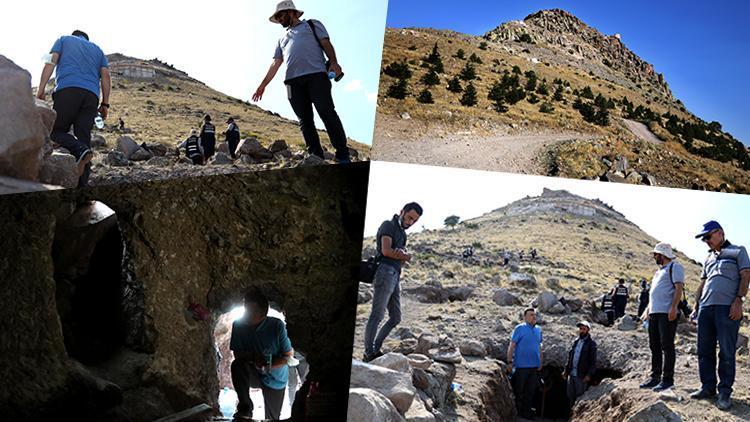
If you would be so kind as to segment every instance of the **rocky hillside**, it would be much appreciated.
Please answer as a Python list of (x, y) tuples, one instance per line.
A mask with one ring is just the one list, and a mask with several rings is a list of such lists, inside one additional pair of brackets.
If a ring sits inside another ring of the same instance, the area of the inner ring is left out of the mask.
[[(692, 114), (672, 93), (664, 76), (629, 48), (618, 34), (605, 35), (567, 12), (556, 9), (537, 12), (520, 21), (507, 22), (481, 36), (473, 36), (452, 31), (423, 28), (386, 29), (375, 140), (375, 158), (382, 159), (581, 178), (621, 181), (609, 164), (624, 156), (632, 163), (634, 170), (653, 176), (653, 182), (668, 186), (750, 193), (750, 157), (745, 146), (723, 130), (719, 122), (707, 122)], [(536, 164), (519, 169), (501, 161), (511, 152), (500, 141), (515, 144), (523, 136), (550, 140), (543, 145), (527, 144)], [(435, 154), (432, 160), (421, 160), (419, 156), (428, 156), (437, 148), (453, 148), (469, 143), (467, 150), (482, 150), (480, 155), (472, 156), (470, 151)], [(471, 160), (461, 161), (460, 155), (471, 156)], [(550, 136), (565, 134), (563, 140)], [(645, 183), (646, 178), (630, 182)]]
[[(394, 353), (372, 363), (390, 369), (368, 387), (391, 399), (397, 411), (406, 408), (425, 419), (413, 419), (408, 412), (399, 412), (407, 420), (511, 420), (515, 418), (512, 393), (504, 369), (509, 337), (525, 306), (532, 305), (538, 309), (545, 338), (543, 376), (549, 385), (544, 418), (565, 420), (571, 413), (564, 403), (559, 375), (576, 332), (575, 323), (583, 318), (595, 323), (592, 332), (600, 347), (596, 384), (572, 411), (573, 420), (601, 420), (616, 412), (619, 421), (638, 414), (650, 421), (666, 405), (669, 413), (680, 414), (687, 421), (704, 414), (717, 419), (723, 416), (711, 404), (683, 401), (696, 385), (697, 367), (695, 327), (685, 320), (680, 325), (678, 339), (678, 386), (672, 395), (682, 401), (665, 405), (670, 398), (637, 391), (637, 383), (646, 375), (650, 359), (646, 333), (632, 317), (637, 311), (638, 279), (650, 279), (655, 269), (650, 252), (657, 240), (626, 219), (621, 213), (601, 201), (585, 199), (567, 192), (544, 190), (540, 196), (525, 198), (449, 229), (424, 231), (410, 236), (408, 246), (415, 258), (404, 270), (401, 281), (403, 322), (387, 338), (383, 351)], [(612, 287), (618, 278), (625, 278), (632, 289), (626, 317), (605, 328), (606, 317), (597, 309), (601, 295)], [(370, 310), (371, 286), (361, 284), (354, 358), (362, 358), (364, 327)], [(701, 267), (678, 251), (678, 259), (685, 265), (688, 292), (695, 292)], [(368, 384), (355, 382), (361, 375), (383, 370), (359, 364), (352, 369), (352, 387), (363, 388)], [(739, 355), (739, 380), (750, 380), (746, 343)], [(750, 416), (750, 408), (744, 403), (750, 396), (738, 390), (736, 413), (740, 418)], [(372, 254), (374, 239), (365, 239), (364, 257)], [(510, 251), (513, 258), (504, 267), (501, 252)], [(405, 372), (411, 375), (411, 383), (395, 382)], [(411, 396), (413, 410), (399, 401)], [(360, 407), (366, 392), (360, 391), (355, 401)], [(747, 319), (742, 327), (743, 342), (747, 342)], [(462, 252), (473, 246), (473, 255), (465, 258)], [(533, 259), (528, 251), (534, 247), (539, 254)], [(536, 406), (541, 410), (541, 397)]]

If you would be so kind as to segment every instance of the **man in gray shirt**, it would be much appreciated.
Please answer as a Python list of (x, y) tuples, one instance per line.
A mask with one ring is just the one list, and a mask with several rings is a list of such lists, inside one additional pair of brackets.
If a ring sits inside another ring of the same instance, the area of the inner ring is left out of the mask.
[[(745, 247), (733, 245), (725, 237), (723, 229), (717, 221), (708, 221), (696, 237), (706, 243), (710, 248), (701, 273), (701, 283), (696, 293), (697, 308), (692, 317), (697, 317), (698, 329), (698, 352), (701, 389), (690, 395), (694, 399), (714, 398), (718, 386), (719, 397), (716, 404), (719, 409), (726, 410), (731, 407), (731, 396), (735, 375), (736, 346), (740, 323), (743, 315), (742, 305), (750, 282), (750, 259)], [(719, 348), (718, 378), (719, 382), (717, 387), (717, 363), (716, 346), (718, 342)]]
[(678, 306), (682, 293), (685, 279), (683, 266), (675, 260), (676, 258), (670, 245), (666, 243), (657, 243), (652, 252), (655, 263), (659, 266), (652, 279), (649, 295), (649, 304), (641, 316), (644, 321), (648, 321), (649, 342), (651, 353), (651, 372), (650, 379), (640, 385), (641, 388), (651, 388), (655, 391), (662, 391), (674, 386), (674, 369), (676, 356), (674, 344), (677, 324)]
[[(273, 61), (265, 77), (252, 96), (253, 101), (259, 101), (262, 97), (266, 87), (274, 77), (285, 59), (287, 63), (285, 82), (289, 101), (298, 118), (301, 131), (310, 154), (324, 158), (324, 153), (314, 121), (313, 104), (325, 126), (332, 145), (335, 149), (336, 161), (340, 163), (350, 162), (350, 156), (344, 129), (333, 103), (329, 73), (338, 79), (343, 74), (327, 31), (321, 22), (313, 20), (299, 20), (304, 12), (297, 9), (292, 1), (284, 0), (277, 5), (276, 13), (270, 18), (271, 22), (280, 24), (287, 30), (277, 43)], [(329, 60), (325, 62), (324, 51)]]

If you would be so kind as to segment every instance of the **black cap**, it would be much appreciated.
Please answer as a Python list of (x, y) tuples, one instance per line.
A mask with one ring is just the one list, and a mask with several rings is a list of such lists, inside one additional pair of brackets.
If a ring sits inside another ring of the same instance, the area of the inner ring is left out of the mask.
[(233, 117), (229, 117), (226, 122), (227, 123), (232, 123), (234, 121)]

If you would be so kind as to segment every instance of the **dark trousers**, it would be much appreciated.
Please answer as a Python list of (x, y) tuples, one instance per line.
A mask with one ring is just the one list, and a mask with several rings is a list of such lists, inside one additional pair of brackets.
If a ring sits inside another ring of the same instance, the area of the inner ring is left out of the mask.
[(285, 82), (288, 86), (289, 101), (299, 121), (299, 125), (309, 153), (323, 158), (324, 154), (320, 142), (319, 136), (314, 121), (313, 104), (324, 124), (332, 144), (335, 149), (335, 155), (337, 159), (349, 159), (349, 153), (346, 137), (343, 126), (336, 111), (331, 94), (331, 83), (325, 73), (314, 73), (291, 79)]
[(734, 321), (729, 318), (730, 306), (715, 305), (715, 306), (701, 306), (698, 315), (698, 337), (697, 335), (700, 380), (704, 391), (713, 392), (717, 390), (717, 362), (716, 345), (719, 344), (718, 365), (718, 376), (720, 381), (718, 385), (718, 391), (720, 395), (731, 395), (735, 376), (736, 356), (736, 347), (740, 321)]
[(615, 296), (614, 300), (615, 314), (615, 319), (619, 318), (625, 315), (625, 310), (627, 302), (627, 297), (623, 296)]
[(253, 362), (246, 360), (241, 360), (235, 359), (231, 365), (231, 370), (232, 382), (238, 396), (239, 403), (238, 410), (251, 410), (254, 408), (249, 393), (249, 388), (261, 388), (264, 399), (265, 415), (265, 419), (279, 420), (285, 392), (287, 388), (279, 389), (272, 389), (262, 384), (260, 375)]
[(571, 407), (573, 406), (578, 397), (584, 394), (588, 387), (588, 385), (583, 381), (583, 377), (569, 375), (568, 377), (566, 390), (569, 402)]
[(608, 310), (604, 311), (607, 317), (608, 321), (608, 326), (609, 326), (613, 325), (615, 318), (615, 314), (614, 310)]
[[(91, 132), (98, 109), (98, 97), (92, 92), (82, 88), (70, 87), (53, 93), (53, 108), (57, 113), (52, 132), (50, 136), (52, 140), (69, 151), (77, 160), (91, 145)], [(90, 174), (90, 162), (79, 179), (79, 187), (87, 185)], [(72, 125), (74, 136), (68, 133)]]
[(215, 154), (215, 146), (216, 140), (214, 135), (204, 135), (201, 139), (201, 144), (204, 150), (204, 155), (207, 160)]
[(651, 372), (651, 378), (668, 382), (673, 382), (674, 378), (674, 369), (676, 356), (674, 343), (677, 325), (677, 320), (669, 321), (667, 313), (658, 313), (654, 314), (650, 314), (648, 328), (652, 367)]
[(228, 148), (230, 155), (233, 159), (236, 158), (236, 150), (240, 140), (239, 137), (231, 136), (226, 139), (228, 146)]
[(538, 387), (538, 368), (516, 368), (511, 380), (516, 400), (516, 404), (518, 412), (522, 417), (532, 416), (532, 403)]

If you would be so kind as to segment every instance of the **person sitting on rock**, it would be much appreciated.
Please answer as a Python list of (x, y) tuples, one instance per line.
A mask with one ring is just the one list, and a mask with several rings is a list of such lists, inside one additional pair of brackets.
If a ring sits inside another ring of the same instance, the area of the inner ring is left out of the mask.
[(645, 279), (641, 279), (640, 285), (641, 291), (639, 297), (639, 301), (638, 316), (642, 316), (648, 305), (649, 301), (649, 288), (648, 284)]
[(249, 388), (261, 388), (264, 401), (265, 419), (279, 420), (289, 377), (288, 361), (294, 354), (284, 322), (277, 318), (268, 316), (269, 301), (262, 293), (250, 291), (244, 297), (245, 316), (233, 322), (230, 341), (230, 349), (234, 354), (234, 360), (231, 365), (231, 378), (239, 400), (235, 420), (252, 420), (254, 406), (249, 394)]
[[(382, 355), (380, 350), (385, 339), (393, 328), (401, 321), (400, 280), (401, 270), (404, 263), (410, 261), (413, 256), (406, 251), (406, 243), (407, 239), (406, 230), (418, 221), (423, 212), (422, 207), (414, 201), (406, 204), (398, 214), (383, 222), (376, 233), (376, 259), (378, 265), (373, 278), (373, 294), (371, 311), (366, 326), (364, 335), (365, 347), (363, 361), (368, 362)], [(387, 307), (389, 318), (379, 330), (380, 324), (384, 316)]]
[(238, 145), (240, 141), (240, 132), (239, 128), (234, 119), (231, 117), (225, 122), (229, 125), (224, 133), (230, 155), (233, 159), (237, 158), (236, 151)]
[[(750, 258), (745, 247), (733, 244), (726, 240), (724, 230), (718, 222), (712, 220), (704, 224), (702, 231), (695, 237), (702, 240), (710, 248), (702, 268), (700, 285), (696, 293), (696, 308), (690, 317), (697, 320), (698, 329), (697, 338), (698, 367), (702, 387), (689, 396), (694, 399), (707, 399), (715, 397), (718, 387), (718, 397), (716, 405), (720, 410), (728, 410), (732, 405), (731, 396), (735, 379), (736, 365), (736, 348), (740, 324), (743, 317), (743, 304), (750, 282)], [(717, 369), (717, 343), (719, 348)], [(719, 381), (717, 387), (717, 370)]]
[[(66, 149), (76, 158), (79, 179), (78, 186), (87, 186), (90, 174), (91, 162), (94, 153), (91, 149), (91, 132), (98, 111), (105, 120), (108, 114), (111, 83), (108, 60), (100, 47), (90, 41), (87, 33), (77, 30), (69, 36), (62, 36), (52, 46), (49, 58), (43, 69), (36, 97), (41, 100), (46, 100), (45, 88), (56, 67), (56, 85), (52, 98), (56, 117), (50, 138), (56, 143)], [(101, 103), (98, 102), (101, 86)], [(73, 126), (73, 135), (68, 133)]]
[(677, 325), (678, 307), (682, 294), (685, 278), (683, 266), (675, 260), (675, 256), (670, 245), (666, 243), (657, 243), (652, 252), (654, 260), (658, 267), (652, 279), (648, 306), (641, 316), (644, 321), (648, 321), (649, 344), (651, 352), (651, 372), (650, 379), (640, 385), (641, 388), (650, 388), (657, 392), (674, 387), (674, 369), (676, 357), (675, 346), (675, 337)]
[(539, 385), (539, 377), (538, 373), (542, 368), (542, 328), (536, 325), (536, 316), (534, 308), (526, 308), (524, 312), (524, 321), (516, 326), (513, 331), (507, 352), (508, 371), (512, 374), (511, 381), (515, 396), (518, 412), (522, 417), (530, 419), (534, 418), (533, 400)]
[(614, 322), (615, 318), (615, 312), (613, 300), (611, 292), (607, 292), (603, 297), (601, 307), (602, 311), (606, 314), (608, 321), (607, 326), (612, 326)]
[(474, 250), (472, 246), (470, 246), (463, 250), (462, 257), (465, 259), (473, 256), (474, 252)]
[(203, 124), (200, 129), (200, 133), (201, 145), (203, 146), (204, 160), (206, 161), (215, 154), (215, 145), (216, 141), (215, 132), (215, 126), (211, 123), (211, 119), (210, 115), (205, 115)]
[(613, 288), (614, 301), (615, 313), (615, 320), (625, 315), (625, 311), (628, 299), (629, 299), (629, 290), (627, 286), (624, 285), (625, 281), (622, 277), (618, 281), (618, 285)]
[(192, 160), (193, 164), (198, 165), (204, 164), (204, 152), (203, 147), (195, 129), (192, 129), (189, 137), (182, 142), (182, 143), (178, 145), (178, 150), (185, 147), (185, 153), (186, 157)]
[(577, 324), (579, 331), (579, 335), (574, 342), (569, 353), (566, 367), (562, 375), (563, 379), (567, 379), (567, 395), (572, 408), (577, 398), (581, 396), (588, 388), (592, 381), (596, 371), (597, 351), (597, 345), (590, 335), (591, 325), (588, 321), (582, 321)]
[[(267, 86), (271, 81), (284, 61), (287, 63), (285, 81), (289, 101), (299, 121), (299, 125), (309, 153), (324, 160), (325, 156), (314, 121), (313, 104), (327, 131), (328, 136), (335, 150), (335, 158), (338, 163), (350, 163), (351, 159), (344, 128), (338, 115), (331, 94), (331, 82), (328, 76), (329, 72), (338, 80), (343, 74), (326, 28), (318, 20), (299, 20), (304, 12), (296, 8), (292, 0), (285, 0), (278, 3), (275, 13), (270, 17), (270, 21), (282, 25), (286, 30), (277, 44), (273, 61), (265, 77), (252, 96), (252, 101), (260, 101)], [(325, 62), (324, 51), (329, 60)]]

